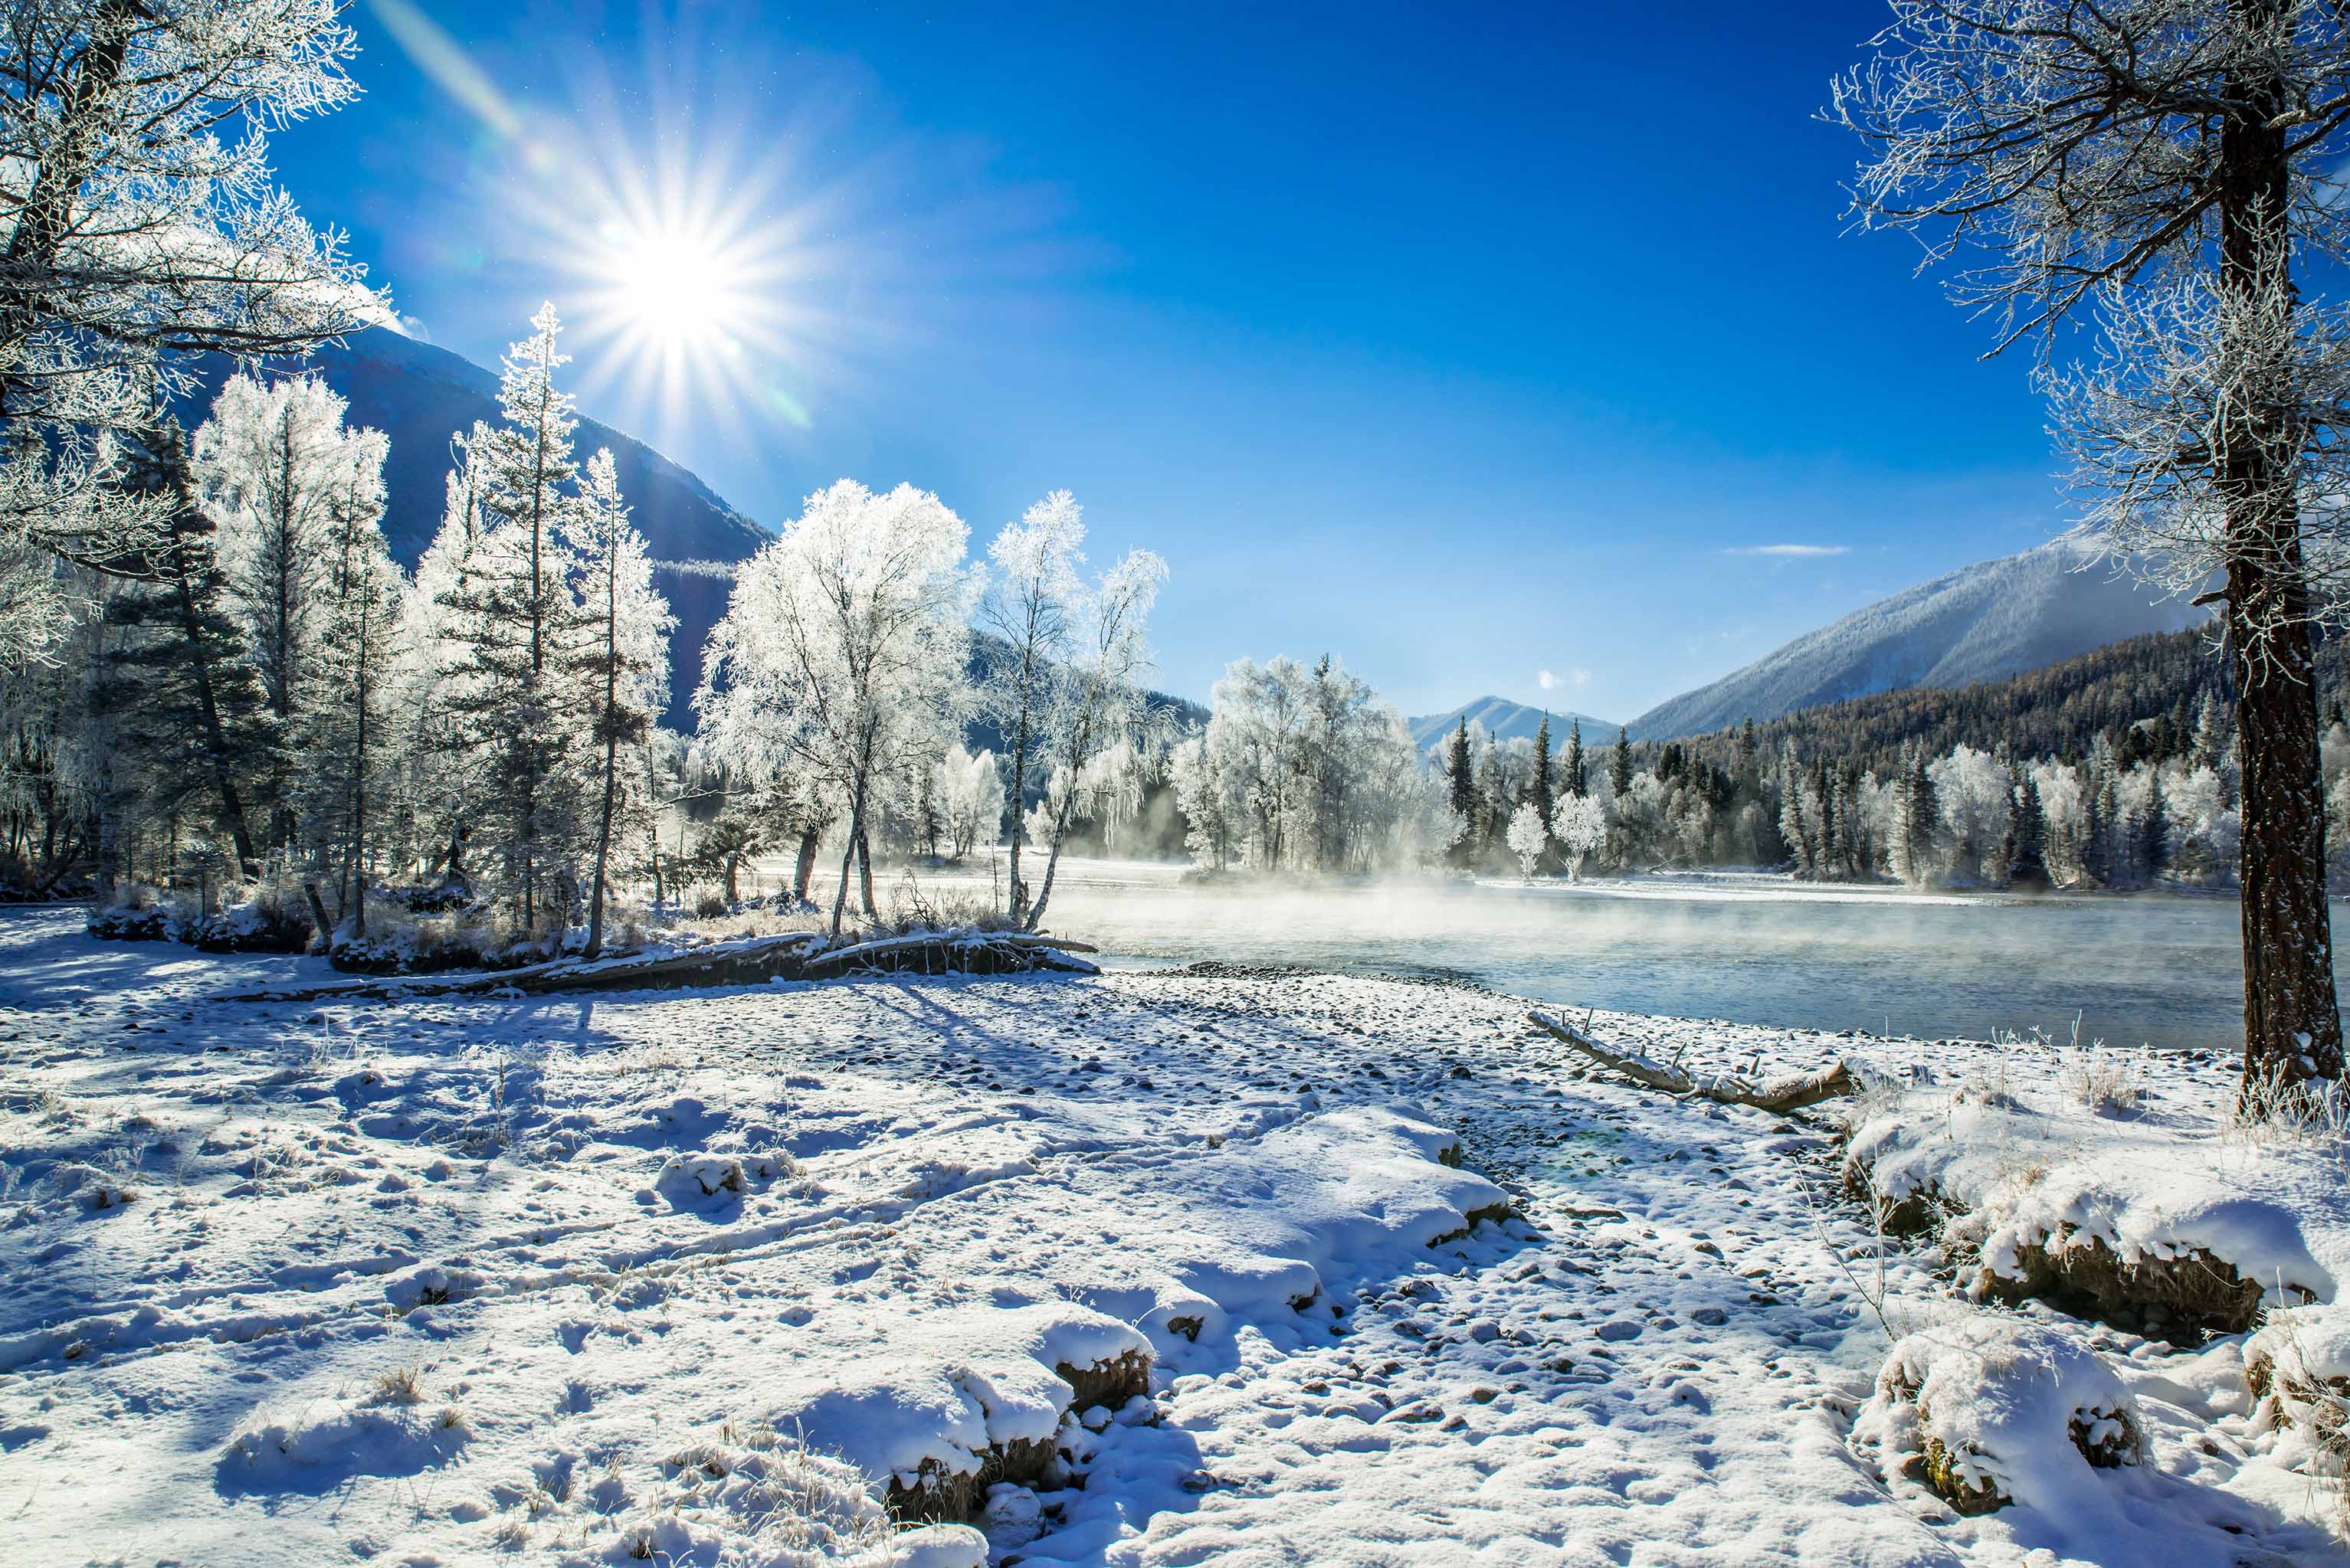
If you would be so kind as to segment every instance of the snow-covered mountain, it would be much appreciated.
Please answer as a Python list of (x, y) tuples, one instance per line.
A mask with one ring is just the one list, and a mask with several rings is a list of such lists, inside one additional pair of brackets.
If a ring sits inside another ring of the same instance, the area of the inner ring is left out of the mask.
[[(1447, 713), (1408, 718), (1406, 723), (1416, 743), (1423, 750), (1454, 730), (1464, 718), (1500, 739), (1536, 736), (1545, 711), (1488, 694)], [(1563, 709), (1548, 711), (1554, 748), (1564, 747), (1570, 724), (1579, 720), (1587, 746), (1603, 732), (1611, 740), (1617, 727), (1616, 723)]]
[[(390, 439), (385, 476), (390, 503), (383, 531), (395, 556), (412, 568), (441, 524), (452, 434), (499, 417), (497, 375), (454, 353), (379, 327), (356, 334), (344, 348), (328, 346), (306, 361), (349, 402), (348, 423), (382, 430)], [(575, 451), (583, 460), (600, 447), (611, 449), (624, 494), (656, 560), (681, 563), (741, 561), (770, 536), (692, 473), (638, 440), (583, 415), (575, 436)], [(691, 728), (689, 701), (700, 676), (700, 656), (710, 628), (723, 613), (731, 584), (722, 576), (671, 569), (657, 575), (679, 623), (672, 642), (671, 703), (666, 722), (673, 727)], [(229, 367), (215, 360), (190, 410), (191, 423), (200, 419)]]
[(1667, 739), (1707, 732), (1752, 719), (1760, 722), (1815, 705), (1895, 690), (1961, 687), (2039, 668), (2136, 635), (2178, 630), (2199, 623), (2210, 613), (2178, 599), (2166, 601), (2117, 568), (2099, 543), (2070, 535), (2018, 555), (1969, 566), (1869, 605), (1798, 639), (1719, 680), (1664, 702), (1630, 722), (1635, 739)]

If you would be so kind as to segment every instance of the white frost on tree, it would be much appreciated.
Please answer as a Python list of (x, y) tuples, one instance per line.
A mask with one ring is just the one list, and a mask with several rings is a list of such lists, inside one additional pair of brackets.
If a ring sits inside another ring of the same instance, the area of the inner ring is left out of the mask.
[(1520, 805), (1512, 815), (1507, 833), (1507, 843), (1512, 852), (1518, 859), (1523, 876), (1531, 878), (1548, 845), (1547, 827), (1536, 805), (1530, 800)]
[(1607, 826), (1607, 813), (1601, 802), (1590, 795), (1567, 794), (1559, 799), (1554, 809), (1551, 825), (1553, 836), (1568, 861), (1570, 880), (1579, 879), (1580, 867), (1586, 858), (1599, 850), (1606, 839)]
[(962, 565), (968, 529), (935, 495), (904, 484), (882, 495), (845, 479), (807, 497), (802, 514), (739, 570), (726, 614), (712, 632), (695, 702), (706, 747), (723, 764), (768, 779), (800, 766), (822, 781), (843, 803), (847, 835), (832, 912), (832, 930), (840, 929), (853, 857), (865, 855), (864, 909), (874, 916), (867, 833), (879, 786), (901, 755), (944, 749), (928, 744), (967, 707), (965, 667), (972, 581)]

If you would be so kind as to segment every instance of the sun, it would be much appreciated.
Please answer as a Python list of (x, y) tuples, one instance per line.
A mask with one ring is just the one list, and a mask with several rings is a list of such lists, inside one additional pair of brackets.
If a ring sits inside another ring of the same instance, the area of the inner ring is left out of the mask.
[(614, 239), (608, 266), (608, 298), (601, 303), (623, 323), (622, 335), (636, 337), (645, 348), (716, 350), (739, 341), (748, 324), (749, 306), (742, 271), (717, 237), (674, 227), (623, 229)]

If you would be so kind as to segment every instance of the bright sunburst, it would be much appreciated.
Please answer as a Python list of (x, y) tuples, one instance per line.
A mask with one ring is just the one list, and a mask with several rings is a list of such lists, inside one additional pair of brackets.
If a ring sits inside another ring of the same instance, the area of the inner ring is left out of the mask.
[(593, 306), (625, 323), (621, 335), (639, 337), (647, 348), (708, 351), (735, 345), (748, 326), (753, 302), (746, 297), (742, 258), (729, 255), (721, 240), (684, 227), (616, 227), (608, 265), (608, 289)]

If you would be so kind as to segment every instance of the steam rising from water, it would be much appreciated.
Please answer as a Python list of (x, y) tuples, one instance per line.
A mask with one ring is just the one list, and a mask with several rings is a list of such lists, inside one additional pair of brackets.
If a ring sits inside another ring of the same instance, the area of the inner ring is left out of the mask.
[[(1887, 890), (1812, 888), (1767, 877), (1700, 877), (1568, 889), (1451, 883), (1353, 885), (1302, 889), (1183, 884), (1180, 867), (1065, 859), (1047, 914), (1050, 929), (1101, 945), (1112, 964), (1182, 964), (1202, 959), (1329, 971), (1451, 976), (1551, 1002), (1792, 1027), (1983, 1039), (2000, 1028), (2068, 1035), (2078, 1009), (2083, 1041), (2234, 1049), (2241, 1045), (2241, 962), (2236, 904), (2210, 898), (1913, 896)], [(983, 863), (924, 880), (985, 890), (992, 868)]]

